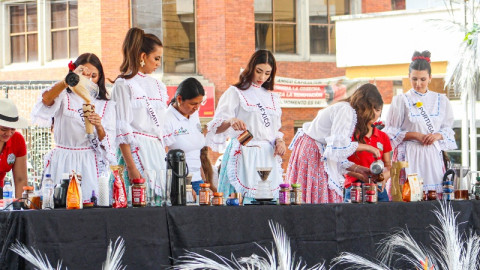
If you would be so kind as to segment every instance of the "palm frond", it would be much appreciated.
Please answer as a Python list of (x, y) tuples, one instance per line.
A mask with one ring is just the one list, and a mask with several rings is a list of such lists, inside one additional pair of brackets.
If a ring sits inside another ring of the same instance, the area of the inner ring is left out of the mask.
[(380, 242), (379, 252), (379, 256), (380, 260), (383, 264), (390, 265), (393, 257), (399, 257), (400, 260), (404, 260), (410, 263), (414, 267), (421, 268), (421, 262), (427, 258), (430, 262), (436, 261), (432, 257), (428, 252), (426, 248), (418, 244), (413, 238), (407, 229), (403, 229), (387, 237)]
[(122, 270), (126, 268), (126, 266), (122, 266), (121, 264), (122, 262), (122, 258), (125, 251), (124, 239), (119, 236), (112, 248), (112, 242), (111, 240), (107, 249), (107, 256), (105, 261), (102, 265), (102, 269), (105, 270)]
[(17, 240), (16, 243), (15, 243), (11, 245), (10, 250), (11, 250), (29, 262), (35, 267), (39, 270), (51, 270), (55, 269), (60, 270), (62, 266), (62, 262), (60, 260), (57, 264), (57, 268), (53, 268), (49, 261), (47, 256), (45, 255), (47, 254), (42, 255), (39, 251), (32, 248), (31, 250), (23, 244), (21, 243)]
[(388, 270), (391, 268), (390, 267), (381, 262), (374, 262), (366, 259), (360, 256), (350, 253), (346, 252), (342, 252), (341, 254), (332, 260), (333, 265), (331, 266), (333, 267), (339, 265), (346, 264), (350, 265), (344, 269), (354, 269), (361, 270), (365, 269), (374, 270)]
[(215, 256), (221, 262), (196, 253), (187, 251), (185, 255), (179, 257), (172, 269), (183, 270), (207, 269), (216, 270), (231, 270), (235, 269), (242, 270), (325, 270), (324, 263), (319, 263), (308, 269), (304, 262), (300, 259), (295, 264), (295, 255), (292, 255), (290, 240), (282, 226), (270, 220), (269, 224), (274, 240), (271, 250), (256, 244), (267, 257), (263, 257), (253, 254), (248, 257), (243, 257), (237, 260), (234, 255), (229, 259), (207, 250), (207, 251)]

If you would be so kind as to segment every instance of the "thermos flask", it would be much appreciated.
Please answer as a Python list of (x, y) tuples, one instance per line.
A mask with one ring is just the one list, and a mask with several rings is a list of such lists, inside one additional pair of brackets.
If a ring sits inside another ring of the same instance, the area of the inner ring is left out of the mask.
[(172, 171), (171, 190), (170, 194), (171, 200), (172, 205), (186, 205), (186, 178), (188, 174), (188, 169), (187, 165), (184, 151), (179, 149), (173, 149), (168, 152), (166, 157), (167, 169), (171, 169)]

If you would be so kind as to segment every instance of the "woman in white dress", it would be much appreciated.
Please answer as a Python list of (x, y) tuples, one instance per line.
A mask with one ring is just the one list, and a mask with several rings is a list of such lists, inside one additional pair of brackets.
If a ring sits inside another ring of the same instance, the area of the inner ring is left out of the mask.
[(200, 189), (200, 184), (204, 182), (201, 172), (200, 150), (205, 146), (205, 138), (203, 134), (198, 112), (200, 106), (204, 103), (205, 91), (200, 82), (194, 78), (188, 78), (180, 83), (176, 91), (175, 95), (170, 102), (165, 118), (164, 131), (164, 139), (166, 146), (170, 149), (180, 149), (184, 151), (188, 167), (188, 171), (192, 174), (192, 178), (191, 182), (193, 190), (198, 194)]
[(90, 114), (88, 118), (95, 128), (95, 138), (91, 141), (86, 137), (85, 124), (82, 107), (85, 102), (81, 97), (70, 90), (64, 80), (59, 82), (44, 90), (40, 96), (32, 111), (32, 118), (34, 123), (44, 127), (53, 127), (54, 132), (55, 148), (44, 156), (45, 162), (44, 175), (49, 173), (56, 184), (60, 183), (63, 173), (69, 173), (73, 170), (82, 175), (82, 196), (84, 201), (89, 201), (92, 196), (92, 190), (98, 195), (98, 177), (104, 172), (108, 172), (108, 164), (116, 164), (115, 145), (115, 102), (108, 100), (105, 85), (105, 78), (102, 65), (98, 57), (91, 53), (86, 53), (79, 56), (75, 62), (69, 65), (71, 70), (88, 78), (98, 86), (98, 93), (92, 93), (92, 102), (95, 106), (95, 112)]
[[(287, 170), (287, 182), (292, 183), (298, 183), (302, 185), (303, 199), (305, 203), (338, 203), (343, 201), (344, 174), (348, 174), (364, 181), (368, 179), (369, 169), (351, 162), (347, 158), (357, 151), (366, 151), (372, 153), (376, 158), (380, 157), (380, 150), (370, 145), (351, 140), (355, 130), (365, 126), (370, 119), (374, 118), (375, 112), (381, 110), (384, 102), (378, 90), (373, 84), (364, 84), (347, 99), (333, 104), (324, 109), (320, 110), (315, 118), (309, 125), (305, 125), (303, 133), (296, 135)], [(364, 124), (357, 126), (357, 121)]]
[(125, 180), (127, 191), (130, 184), (130, 179), (146, 178), (145, 172), (151, 170), (156, 172), (156, 178), (160, 178), (160, 170), (165, 170), (165, 146), (163, 142), (163, 130), (164, 118), (167, 107), (168, 97), (165, 85), (160, 81), (148, 75), (152, 73), (161, 66), (163, 53), (163, 46), (160, 40), (153, 34), (147, 34), (140, 28), (131, 28), (126, 35), (122, 46), (123, 61), (120, 67), (121, 74), (116, 78), (112, 93), (112, 98), (117, 104), (116, 114), (117, 124), (117, 143), (120, 149), (119, 158), (119, 164), (126, 164)]
[[(218, 191), (224, 193), (226, 197), (233, 192), (241, 192), (247, 199), (255, 197), (257, 183), (260, 179), (256, 167), (272, 167), (268, 180), (274, 197), (278, 197), (279, 184), (283, 183), (281, 163), (281, 157), (285, 152), (286, 148), (283, 139), (283, 134), (279, 131), (281, 127), (281, 109), (279, 96), (273, 92), (276, 69), (276, 64), (273, 54), (266, 50), (259, 50), (251, 56), (247, 67), (241, 74), (238, 82), (225, 91), (221, 97), (217, 106), (214, 119), (208, 123), (207, 144), (214, 151), (218, 152), (225, 148), (228, 137), (232, 138), (226, 149), (223, 157), (219, 179)], [(254, 138), (245, 146), (240, 144), (236, 137), (248, 128)]]
[(425, 191), (434, 190), (438, 193), (443, 193), (442, 180), (445, 169), (442, 151), (451, 150), (457, 148), (452, 127), (454, 119), (452, 108), (448, 99), (445, 95), (428, 90), (428, 85), (432, 80), (430, 60), (430, 51), (417, 52), (413, 55), (409, 70), (409, 77), (412, 87), (407, 93), (394, 97), (386, 121), (385, 132), (389, 135), (394, 152), (392, 161), (408, 161), (409, 165), (401, 175), (401, 181), (405, 181), (406, 174), (417, 173), (419, 177), (423, 178)]

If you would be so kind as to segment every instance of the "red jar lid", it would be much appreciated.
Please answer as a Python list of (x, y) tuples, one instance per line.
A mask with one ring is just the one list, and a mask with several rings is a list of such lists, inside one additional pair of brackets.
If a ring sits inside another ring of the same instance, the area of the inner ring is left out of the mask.
[(198, 186), (206, 188), (210, 187), (210, 184), (209, 183), (203, 183)]
[(351, 184), (354, 186), (361, 186), (361, 183), (359, 182), (355, 182)]
[(145, 183), (145, 180), (142, 178), (138, 178), (140, 179), (133, 179), (132, 182), (134, 184), (141, 184)]
[(214, 197), (223, 197), (223, 192), (215, 192), (213, 193)]

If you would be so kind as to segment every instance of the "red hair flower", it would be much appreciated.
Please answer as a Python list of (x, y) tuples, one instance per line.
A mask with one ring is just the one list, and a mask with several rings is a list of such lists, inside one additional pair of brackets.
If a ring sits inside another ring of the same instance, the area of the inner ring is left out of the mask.
[(74, 63), (71, 61), (68, 63), (68, 66), (70, 71), (74, 71), (76, 67)]
[(418, 60), (419, 59), (427, 61), (429, 63), (431, 62), (429, 57), (421, 56), (414, 56), (416, 57), (412, 57), (412, 61)]

